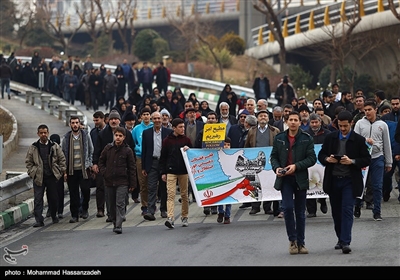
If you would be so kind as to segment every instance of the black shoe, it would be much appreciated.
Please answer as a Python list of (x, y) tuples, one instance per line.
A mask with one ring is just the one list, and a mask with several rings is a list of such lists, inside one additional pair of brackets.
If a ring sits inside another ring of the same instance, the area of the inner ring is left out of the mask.
[(122, 234), (122, 228), (120, 227), (115, 227), (113, 230), (114, 232), (118, 234)]
[(204, 207), (203, 213), (206, 215), (210, 215), (211, 211), (210, 207)]
[(326, 204), (321, 204), (320, 209), (323, 214), (326, 214), (328, 210), (328, 209)]
[(338, 241), (334, 248), (336, 250), (342, 249), (343, 246), (342, 245), (340, 241)]
[(212, 206), (211, 209), (211, 214), (216, 215), (214, 214), (218, 214), (218, 210), (217, 206)]
[(83, 211), (82, 216), (80, 216), (84, 219), (87, 219), (88, 217), (88, 211)]
[(168, 216), (166, 212), (167, 211), (161, 211), (161, 217), (163, 218), (167, 218)]
[(243, 203), (240, 207), (239, 205), (239, 209), (244, 209), (250, 207), (251, 207), (251, 203)]
[(217, 222), (220, 223), (222, 223), (224, 219), (224, 213), (219, 213), (217, 218)]
[(104, 217), (105, 216), (103, 211), (99, 210), (96, 215), (96, 217)]
[(250, 212), (249, 213), (250, 215), (254, 215), (258, 213), (259, 211), (260, 213), (260, 208), (252, 208)]
[(52, 218), (53, 225), (54, 224), (59, 223), (59, 221), (58, 217), (56, 217)]
[(361, 214), (361, 208), (357, 206), (355, 206), (354, 213), (354, 217), (359, 218)]
[(51, 210), (47, 210), (46, 215), (47, 218), (51, 216), (50, 211)]
[(58, 219), (63, 219), (63, 214), (61, 213), (58, 214)]
[(342, 250), (343, 254), (349, 254), (351, 251), (351, 249), (349, 245), (342, 245)]
[(373, 210), (373, 204), (371, 203), (367, 203), (366, 208), (366, 209)]
[(384, 192), (383, 195), (383, 201), (385, 202), (389, 201), (390, 197), (390, 192)]
[(311, 218), (316, 217), (316, 214), (314, 213), (309, 213), (307, 216), (307, 218)]
[(79, 221), (79, 219), (74, 217), (72, 217), (69, 222), (70, 223), (75, 223)]
[(8, 97), (9, 101), (11, 98), (9, 94)]
[(155, 215), (151, 213), (147, 213), (143, 216), (145, 220), (152, 221), (156, 220), (155, 216), (153, 216)]
[(376, 221), (382, 221), (382, 218), (380, 213), (376, 213), (373, 215), (373, 219)]
[[(275, 217), (275, 215), (273, 211), (274, 210), (267, 210), (266, 209), (265, 214), (270, 215), (274, 214)], [(278, 212), (277, 216), (279, 214)]]
[(35, 227), (43, 227), (44, 226), (44, 222), (37, 222), (32, 226)]
[(109, 222), (112, 222), (112, 220), (109, 216), (106, 220), (107, 224)]

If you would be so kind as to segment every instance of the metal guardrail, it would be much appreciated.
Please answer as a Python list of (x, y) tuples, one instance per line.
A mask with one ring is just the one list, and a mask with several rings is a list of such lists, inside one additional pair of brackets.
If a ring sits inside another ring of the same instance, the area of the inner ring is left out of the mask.
[[(296, 33), (296, 22), (298, 15), (300, 18), (300, 31), (303, 32), (309, 30), (310, 15), (312, 10), (314, 13), (314, 28), (319, 28), (324, 26), (325, 7), (329, 7), (329, 15), (330, 23), (332, 24), (340, 22), (340, 13), (342, 2), (336, 2), (334, 3), (326, 3), (302, 12), (286, 17), (282, 17), (281, 25), (283, 30), (284, 23), (287, 18), (288, 22), (287, 26), (288, 32), (288, 36), (295, 35)], [(259, 32), (261, 27), (263, 30), (262, 35), (263, 39), (263, 43), (268, 43), (270, 31), (267, 24), (265, 24), (251, 29), (253, 42), (253, 46), (258, 46)], [(364, 0), (363, 3), (364, 11), (365, 15), (375, 14), (378, 10), (378, 0)], [(347, 18), (353, 18), (354, 12), (359, 13), (358, 6), (354, 4), (354, 1), (346, 1), (345, 12)], [(386, 10), (388, 6), (387, 2), (384, 0), (384, 9)], [(400, 6), (399, 2), (395, 0), (395, 5)]]
[(6, 180), (0, 182), (0, 202), (4, 202), (2, 201), (9, 199), (18, 195), (33, 188), (33, 180), (29, 177), (27, 173), (23, 173), (23, 174), (16, 176)]

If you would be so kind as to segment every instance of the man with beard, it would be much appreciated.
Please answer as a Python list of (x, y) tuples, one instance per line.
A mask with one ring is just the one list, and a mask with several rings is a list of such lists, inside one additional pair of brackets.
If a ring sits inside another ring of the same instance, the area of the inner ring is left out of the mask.
[[(264, 147), (273, 145), (274, 137), (281, 131), (277, 128), (268, 124), (269, 119), (268, 115), (268, 111), (262, 110), (257, 113), (258, 126), (255, 126), (250, 129), (244, 146), (245, 148), (252, 147)], [(249, 214), (254, 215), (261, 211), (260, 208), (261, 204), (260, 200), (256, 202), (252, 202), (252, 208)], [(271, 203), (267, 201), (263, 201), (263, 208), (266, 214), (272, 214), (270, 208)], [(279, 212), (279, 202), (274, 200), (274, 206), (275, 212)]]
[[(311, 113), (310, 116), (310, 126), (308, 130), (306, 130), (314, 139), (314, 144), (322, 144), (327, 134), (329, 134), (331, 131), (322, 127), (322, 120), (319, 115), (315, 113)], [(307, 199), (306, 203), (306, 207), (308, 212), (307, 218), (309, 218), (316, 217), (317, 205), (317, 201), (321, 204), (320, 209), (323, 214), (327, 214), (327, 209), (326, 198), (321, 198), (317, 199)]]
[(218, 119), (217, 118), (217, 122), (226, 124), (226, 133), (227, 135), (229, 131), (231, 127), (231, 126), (237, 123), (237, 118), (236, 120), (235, 116), (229, 114), (229, 104), (225, 102), (221, 102), (219, 106), (220, 110), (220, 115)]
[(287, 129), (288, 128), (287, 121), (288, 117), (290, 112), (294, 111), (294, 109), (292, 105), (290, 104), (285, 104), (283, 110), (283, 114), (282, 118), (278, 121), (274, 121), (273, 126), (277, 127), (280, 131), (283, 131)]
[(79, 220), (80, 194), (79, 190), (80, 190), (83, 198), (82, 203), (82, 212), (81, 216), (84, 220), (88, 218), (88, 211), (90, 196), (90, 186), (88, 173), (90, 172), (92, 164), (93, 149), (93, 145), (90, 137), (85, 130), (82, 130), (80, 124), (80, 120), (78, 116), (70, 116), (70, 126), (71, 130), (64, 135), (62, 143), (62, 149), (66, 159), (67, 169), (64, 179), (67, 181), (70, 195), (70, 208), (71, 216), (70, 223), (75, 223)]
[(301, 122), (300, 129), (302, 129), (304, 131), (308, 130), (308, 129), (310, 125), (309, 116), (311, 112), (308, 106), (306, 105), (301, 105), (298, 110), (299, 114), (300, 114)]

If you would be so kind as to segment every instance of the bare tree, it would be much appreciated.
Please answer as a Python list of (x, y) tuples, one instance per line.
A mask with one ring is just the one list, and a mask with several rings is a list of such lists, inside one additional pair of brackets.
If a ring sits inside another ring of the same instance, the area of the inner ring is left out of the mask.
[(69, 24), (67, 23), (68, 19), (68, 15), (56, 13), (49, 7), (47, 2), (41, 2), (40, 5), (37, 5), (37, 2), (34, 2), (37, 12), (37, 17), (42, 19), (41, 23), (43, 31), (51, 38), (59, 42), (67, 54), (69, 53), (69, 45), (73, 38), (83, 26), (83, 23), (79, 23), (77, 27), (72, 29), (71, 35), (67, 38), (65, 34)]
[(18, 19), (19, 17), (18, 24), (18, 28), (17, 26), (18, 31), (19, 43), (19, 47), (22, 48), (23, 43), (25, 39), (29, 32), (33, 29), (35, 18), (35, 13), (33, 9), (28, 5), (23, 5), (18, 12)]
[(172, 35), (178, 40), (181, 46), (185, 51), (185, 61), (187, 65), (189, 62), (190, 53), (196, 48), (200, 47), (205, 48), (210, 52), (216, 65), (218, 66), (220, 74), (220, 81), (222, 82), (224, 79), (223, 70), (223, 66), (215, 51), (215, 46), (209, 39), (208, 35), (212, 34), (212, 29), (213, 31), (215, 21), (211, 19), (202, 20), (202, 15), (198, 13), (190, 13), (185, 14), (182, 7), (180, 14), (175, 16), (174, 17), (175, 13), (169, 13), (166, 15), (169, 24), (174, 27), (176, 34)]
[[(108, 35), (109, 49), (109, 53), (113, 53), (113, 28), (114, 26), (117, 22), (115, 17), (111, 19), (111, 15), (115, 15), (115, 13), (113, 5), (113, 1), (108, 0), (106, 1), (98, 0), (94, 0), (95, 5), (96, 5), (99, 12), (99, 16), (103, 27), (103, 32)], [(104, 6), (108, 6), (110, 8), (106, 11), (104, 11)], [(109, 5), (104, 5), (106, 3)], [(118, 11), (116, 14), (118, 15)]]
[(99, 12), (95, 3), (95, 0), (81, 0), (81, 9), (77, 3), (75, 3), (75, 9), (80, 18), (80, 22), (86, 26), (87, 27), (87, 31), (90, 36), (92, 40), (94, 51), (94, 57), (97, 58), (98, 56), (98, 36), (99, 32), (97, 28), (97, 22), (99, 18)]
[[(131, 43), (135, 35), (134, 22), (136, 16), (135, 13), (137, 6), (137, 0), (119, 0), (117, 8), (114, 13), (114, 14), (118, 32), (123, 44), (123, 53), (131, 54)], [(130, 32), (130, 36), (128, 37), (128, 32)], [(130, 38), (129, 43), (128, 38)]]
[(279, 54), (280, 70), (281, 73), (287, 73), (286, 54), (285, 41), (282, 32), (282, 30), (278, 16), (283, 13), (291, 2), (291, 0), (285, 1), (284, 7), (280, 9), (275, 11), (273, 6), (277, 6), (279, 0), (272, 4), (270, 0), (258, 0), (257, 2), (253, 2), (253, 8), (265, 15), (269, 30), (273, 34), (275, 39), (278, 43), (280, 48)]
[(400, 20), (400, 14), (396, 9), (396, 7), (394, 3), (394, 0), (388, 0), (389, 7), (395, 17), (399, 20)]
[[(361, 18), (358, 12), (359, 8), (359, 1), (354, 1), (353, 11), (349, 17), (344, 20), (344, 18), (341, 22), (333, 23), (328, 26), (324, 26), (319, 28), (328, 35), (329, 39), (322, 42), (309, 38), (313, 40), (311, 49), (313, 50), (308, 55), (327, 61), (331, 67), (330, 80), (332, 83), (336, 81), (337, 72), (343, 78), (345, 82), (351, 84), (351, 82), (345, 74), (345, 62), (347, 57), (352, 53), (358, 52), (361, 59), (363, 57), (369, 52), (379, 45), (375, 44), (367, 39), (362, 40), (358, 37), (354, 37), (353, 31), (361, 20)], [(369, 47), (365, 49), (364, 43), (368, 43)], [(308, 36), (305, 32), (304, 36)]]

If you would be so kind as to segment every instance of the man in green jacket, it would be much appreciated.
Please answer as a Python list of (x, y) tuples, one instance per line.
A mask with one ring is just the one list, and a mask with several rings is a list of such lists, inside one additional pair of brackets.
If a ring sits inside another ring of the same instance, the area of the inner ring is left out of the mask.
[(289, 249), (289, 254), (309, 254), (305, 246), (305, 223), (306, 197), (309, 184), (308, 168), (312, 166), (316, 163), (316, 155), (314, 149), (314, 141), (312, 136), (300, 129), (300, 116), (298, 112), (294, 111), (289, 114), (287, 122), (289, 128), (275, 136), (270, 158), (272, 168), (276, 174), (276, 178), (274, 188), (281, 191), (282, 199), (282, 206), (284, 210), (284, 217), (287, 234), (290, 242)]

